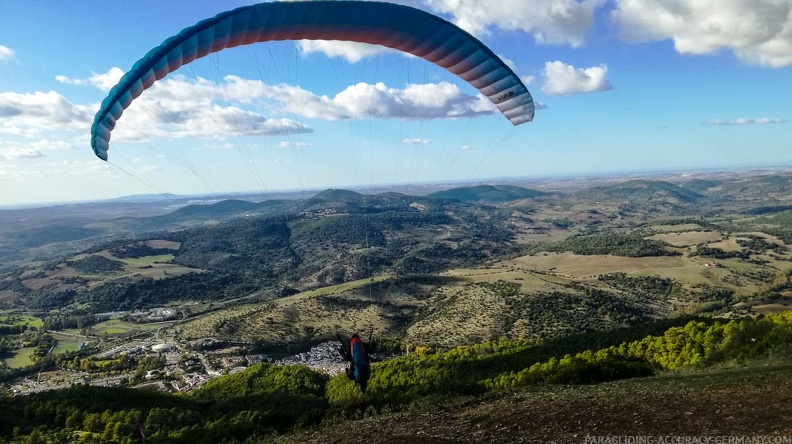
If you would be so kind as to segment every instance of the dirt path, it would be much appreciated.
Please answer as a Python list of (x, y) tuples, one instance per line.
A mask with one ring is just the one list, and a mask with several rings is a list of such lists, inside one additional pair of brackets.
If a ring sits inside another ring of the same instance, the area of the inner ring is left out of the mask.
[(792, 436), (792, 364), (785, 364), (633, 380), (590, 386), (572, 387), (568, 386), (538, 387), (491, 400), (480, 400), (441, 411), (398, 415), (349, 422), (282, 438), (279, 443), (519, 443), (592, 443), (591, 437), (646, 436), (662, 437), (675, 436)]

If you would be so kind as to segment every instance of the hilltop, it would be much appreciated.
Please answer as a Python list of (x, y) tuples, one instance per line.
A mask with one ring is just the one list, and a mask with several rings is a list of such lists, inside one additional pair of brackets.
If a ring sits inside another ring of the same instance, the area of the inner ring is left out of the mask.
[(328, 189), (314, 195), (312, 199), (324, 201), (354, 202), (361, 201), (365, 196), (360, 193), (348, 190), (340, 189)]
[(428, 194), (427, 197), (439, 199), (451, 199), (466, 202), (492, 204), (503, 203), (518, 200), (545, 196), (549, 193), (515, 186), (505, 185), (481, 185), (469, 187), (460, 187)]

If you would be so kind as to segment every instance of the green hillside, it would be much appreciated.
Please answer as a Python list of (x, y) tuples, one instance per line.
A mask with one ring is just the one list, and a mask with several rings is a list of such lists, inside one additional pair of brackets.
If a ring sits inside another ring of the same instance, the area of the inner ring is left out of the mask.
[(438, 192), (431, 193), (427, 197), (439, 199), (451, 199), (466, 202), (485, 203), (492, 204), (508, 202), (522, 199), (539, 197), (547, 195), (547, 193), (515, 186), (505, 185), (480, 185), (469, 187), (460, 187)]
[[(138, 390), (81, 386), (18, 397), (0, 397), (0, 438), (29, 442), (55, 440), (59, 442), (136, 442), (143, 428), (149, 442), (206, 443), (270, 436), (325, 421), (325, 428), (283, 438), (288, 442), (325, 441), (340, 430), (332, 425), (342, 420), (345, 429), (367, 429), (367, 422), (347, 423), (345, 418), (369, 417), (368, 421), (389, 422), (392, 427), (383, 435), (395, 441), (394, 430), (416, 423), (410, 412), (424, 412), (435, 417), (432, 431), (453, 425), (456, 419), (438, 413), (456, 410), (475, 423), (492, 419), (512, 427), (526, 418), (508, 413), (545, 410), (543, 422), (566, 424), (570, 409), (578, 408), (586, 424), (600, 416), (592, 415), (592, 406), (610, 405), (649, 417), (694, 418), (710, 414), (711, 423), (685, 421), (678, 430), (695, 430), (697, 434), (717, 434), (723, 430), (718, 414), (712, 414), (712, 404), (728, 411), (735, 402), (739, 404), (739, 414), (762, 420), (751, 424), (740, 420), (741, 432), (754, 431), (769, 434), (787, 432), (792, 380), (792, 313), (764, 318), (709, 322), (679, 320), (670, 329), (651, 323), (630, 329), (573, 336), (543, 343), (501, 340), (443, 351), (415, 348), (412, 353), (374, 365), (368, 392), (363, 396), (343, 374), (330, 379), (301, 366), (256, 365), (240, 373), (215, 379), (188, 395), (172, 395)], [(476, 419), (468, 410), (471, 406), (502, 406), (505, 400), (511, 407), (505, 411), (494, 409)], [(632, 417), (620, 430), (641, 431), (644, 418)], [(609, 430), (613, 415), (606, 414), (598, 426)], [(756, 366), (748, 371), (732, 370), (736, 362)], [(655, 374), (661, 377), (606, 384), (611, 381), (648, 377)], [(685, 400), (678, 411), (672, 407), (674, 398)], [(543, 431), (525, 430), (527, 436), (542, 436)], [(387, 415), (394, 412), (403, 412), (399, 417)], [(342, 437), (332, 441), (348, 442)]]
[(577, 193), (576, 196), (590, 200), (600, 201), (623, 200), (629, 201), (635, 203), (643, 203), (653, 201), (669, 201), (673, 203), (691, 203), (705, 197), (694, 191), (663, 181), (639, 180), (632, 180), (624, 182), (612, 185), (594, 187)]
[(147, 218), (135, 221), (135, 225), (142, 229), (160, 230), (171, 225), (177, 225), (183, 223), (226, 219), (250, 213), (259, 214), (268, 212), (289, 205), (293, 201), (283, 200), (269, 200), (258, 203), (240, 200), (228, 199), (213, 204), (203, 205), (194, 204), (186, 206), (164, 215)]
[(364, 195), (353, 191), (340, 189), (327, 189), (313, 196), (312, 199), (324, 201), (353, 202), (358, 202), (364, 199)]
[(693, 191), (697, 193), (704, 194), (710, 189), (716, 187), (722, 183), (722, 181), (715, 180), (699, 179), (693, 179), (683, 183), (681, 186), (682, 188)]

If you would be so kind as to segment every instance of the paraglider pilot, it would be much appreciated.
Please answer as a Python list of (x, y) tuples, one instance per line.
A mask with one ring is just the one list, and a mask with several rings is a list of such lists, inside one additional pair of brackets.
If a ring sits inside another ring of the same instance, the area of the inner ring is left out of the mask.
[(345, 345), (345, 342), (339, 336), (339, 340), (341, 340), (342, 346), (339, 350), (339, 353), (345, 361), (349, 361), (349, 366), (346, 370), (346, 374), (349, 379), (354, 381), (360, 388), (362, 393), (366, 392), (368, 381), (371, 375), (370, 360), (370, 355), (376, 352), (376, 343), (373, 343), (369, 337), (369, 342), (364, 342), (357, 334), (353, 334), (349, 342), (348, 349)]

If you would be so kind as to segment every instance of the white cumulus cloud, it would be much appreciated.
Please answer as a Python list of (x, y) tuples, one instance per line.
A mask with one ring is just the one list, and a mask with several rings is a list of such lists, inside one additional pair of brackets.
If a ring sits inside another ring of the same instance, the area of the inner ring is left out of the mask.
[(427, 139), (414, 138), (412, 139), (404, 139), (403, 142), (404, 144), (413, 145), (425, 145), (430, 143), (431, 141)]
[(0, 160), (9, 161), (46, 157), (45, 151), (52, 151), (73, 150), (78, 149), (73, 144), (63, 141), (42, 139), (34, 142), (21, 143), (9, 140), (0, 140)]
[(123, 70), (117, 67), (113, 67), (105, 73), (93, 73), (90, 77), (82, 79), (72, 78), (62, 75), (55, 76), (55, 79), (60, 83), (72, 85), (84, 85), (96, 87), (103, 91), (109, 91), (114, 86), (115, 86), (124, 74)]
[(44, 157), (44, 154), (35, 148), (28, 146), (13, 145), (9, 146), (4, 146), (0, 147), (0, 160), (10, 160), (27, 159)]
[(473, 117), (491, 114), (494, 108), (484, 97), (466, 95), (455, 85), (445, 82), (425, 84), (409, 84), (403, 89), (391, 88), (380, 82), (375, 84), (359, 83), (348, 87), (331, 98), (326, 96), (317, 96), (298, 87), (288, 86), (275, 86), (271, 95), (283, 104), (287, 112), (310, 118), (318, 118), (331, 120), (373, 118), (433, 119)]
[(545, 63), (545, 82), (543, 87), (543, 91), (548, 94), (564, 94), (587, 93), (609, 90), (613, 87), (606, 81), (607, 69), (607, 65), (603, 65), (587, 68), (577, 68), (559, 61), (554, 61)]
[(258, 111), (244, 109), (242, 105), (249, 104), (253, 98), (261, 96), (261, 91), (256, 90), (256, 86), (228, 80), (224, 83), (218, 83), (199, 78), (191, 82), (180, 75), (158, 82), (132, 103), (126, 111), (113, 132), (113, 140), (149, 140), (155, 138), (201, 138), (220, 139), (236, 136), (259, 136), (284, 135), (313, 132), (311, 128), (300, 122), (282, 117), (272, 118)]
[(757, 125), (784, 123), (787, 121), (779, 118), (764, 118), (748, 118), (726, 119), (712, 119), (706, 123), (710, 125), (721, 126)]
[(15, 57), (15, 52), (11, 49), (3, 45), (0, 45), (0, 61), (4, 61), (13, 60)]
[(313, 145), (314, 144), (303, 142), (294, 142), (282, 141), (276, 146), (279, 148), (296, 148), (309, 147)]
[(331, 58), (342, 58), (351, 63), (356, 63), (364, 58), (376, 55), (384, 51), (392, 51), (392, 50), (376, 45), (355, 42), (341, 41), (307, 40), (302, 40), (297, 42), (298, 51), (305, 56), (314, 53), (322, 53)]
[(593, 23), (595, 10), (605, 4), (605, 0), (513, 0), (487, 1), (457, 0), (425, 0), (426, 5), (435, 11), (449, 14), (457, 25), (475, 35), (485, 35), (496, 29), (511, 31), (522, 31), (533, 35), (537, 42), (551, 44), (566, 44), (577, 47), (584, 43), (586, 33)]
[(456, 85), (446, 82), (422, 84), (408, 84), (402, 89), (389, 87), (382, 83), (371, 84), (362, 82), (348, 87), (332, 97), (315, 94), (298, 86), (284, 84), (270, 85), (260, 81), (245, 79), (235, 76), (226, 76), (222, 84), (199, 78), (193, 82), (179, 77), (161, 82), (164, 86), (157, 94), (163, 101), (180, 103), (201, 98), (218, 99), (243, 103), (269, 103), (279, 112), (309, 118), (333, 120), (376, 118), (428, 119), (474, 117), (491, 114), (496, 109), (485, 97), (464, 94)]
[(97, 106), (73, 104), (57, 92), (51, 91), (47, 92), (22, 93), (8, 92), (0, 92), (0, 133), (23, 135), (34, 135), (43, 130), (85, 130), (89, 128), (94, 112)]
[(430, 119), (474, 117), (492, 114), (496, 109), (485, 97), (464, 94), (456, 85), (446, 82), (423, 84), (408, 84), (402, 89), (389, 87), (382, 83), (373, 84), (359, 83), (348, 87), (334, 96), (318, 95), (297, 86), (284, 84), (270, 85), (258, 80), (245, 79), (235, 76), (226, 76), (221, 83), (203, 79), (189, 80), (179, 75), (156, 83), (151, 89), (134, 101), (121, 119), (113, 134), (122, 140), (141, 140), (156, 137), (222, 137), (226, 135), (281, 135), (313, 132), (306, 125), (284, 117), (274, 119), (240, 107), (263, 107), (280, 116), (287, 115), (326, 120), (339, 120), (373, 118)]
[[(221, 81), (212, 81), (201, 78), (190, 80), (178, 74), (156, 83), (129, 106), (113, 131), (112, 141), (135, 141), (174, 138), (204, 138), (224, 142), (226, 138), (240, 136), (282, 136), (313, 132), (312, 128), (294, 118), (338, 120), (376, 118), (419, 119), (452, 119), (490, 115), (498, 110), (483, 96), (466, 94), (455, 85), (447, 82), (407, 85), (402, 88), (389, 87), (382, 83), (360, 83), (350, 86), (334, 95), (318, 95), (299, 87), (285, 84), (273, 85), (229, 75)], [(64, 131), (85, 134), (89, 129), (99, 104), (74, 104), (55, 91), (26, 93), (0, 92), (0, 134), (39, 138), (49, 145), (31, 147), (43, 153), (50, 149), (69, 149), (68, 143), (56, 142), (54, 132)], [(104, 73), (83, 78), (57, 77), (64, 84), (83, 85), (108, 90), (121, 77), (121, 69), (113, 68)], [(19, 158), (24, 153), (14, 151), (13, 158)]]
[(639, 42), (672, 39), (678, 52), (688, 54), (708, 54), (723, 49), (731, 51), (740, 59), (749, 63), (775, 67), (792, 66), (792, 1), (786, 0), (616, 0), (616, 7), (610, 14), (619, 27), (621, 35), (627, 41)]

